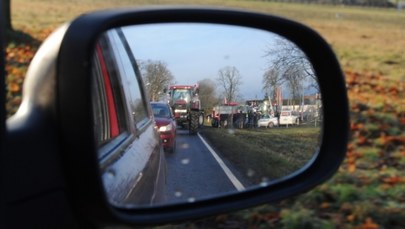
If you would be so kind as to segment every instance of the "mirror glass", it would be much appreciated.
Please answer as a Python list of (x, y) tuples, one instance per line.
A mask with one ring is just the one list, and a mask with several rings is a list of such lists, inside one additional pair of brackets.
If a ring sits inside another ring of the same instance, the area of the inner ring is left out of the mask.
[(317, 78), (310, 62), (302, 51), (290, 41), (274, 33), (256, 29), (229, 25), (197, 23), (162, 23), (130, 26), (113, 29), (102, 34), (97, 41), (92, 64), (94, 135), (100, 163), (100, 172), (107, 195), (112, 205), (129, 208), (192, 202), (265, 186), (298, 172), (313, 159), (319, 147), (322, 130), (322, 103)]

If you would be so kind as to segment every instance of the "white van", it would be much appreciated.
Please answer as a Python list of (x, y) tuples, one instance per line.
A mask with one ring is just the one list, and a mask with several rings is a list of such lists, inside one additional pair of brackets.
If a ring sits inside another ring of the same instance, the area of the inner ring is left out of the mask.
[(294, 111), (282, 111), (280, 115), (280, 125), (299, 125), (300, 121), (298, 112)]

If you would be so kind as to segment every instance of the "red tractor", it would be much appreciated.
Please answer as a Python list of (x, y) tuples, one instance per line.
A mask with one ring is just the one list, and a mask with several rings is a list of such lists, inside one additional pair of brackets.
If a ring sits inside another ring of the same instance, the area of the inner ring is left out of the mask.
[(168, 94), (169, 98), (169, 103), (172, 108), (177, 124), (178, 125), (184, 128), (188, 128), (191, 135), (192, 134), (196, 134), (199, 127), (203, 126), (204, 116), (202, 109), (201, 111), (201, 106), (200, 101), (198, 96), (199, 88), (197, 84), (192, 86), (186, 85), (175, 85), (169, 86)]

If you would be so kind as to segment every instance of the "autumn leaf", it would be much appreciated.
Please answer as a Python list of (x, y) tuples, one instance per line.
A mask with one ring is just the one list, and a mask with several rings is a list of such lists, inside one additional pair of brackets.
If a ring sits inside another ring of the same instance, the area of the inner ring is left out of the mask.
[(351, 123), (351, 131), (355, 131), (364, 130), (364, 124), (362, 123)]
[(348, 165), (348, 172), (351, 173), (355, 172), (356, 170), (356, 164), (354, 163), (352, 163)]
[(15, 83), (13, 83), (9, 84), (9, 88), (8, 86), (9, 91), (13, 92), (17, 92), (20, 91), (20, 85)]
[(395, 185), (399, 183), (405, 183), (405, 177), (395, 176), (391, 176), (393, 177), (389, 177), (383, 178), (383, 182), (390, 185)]
[(330, 207), (330, 203), (326, 202), (323, 202), (320, 206), (321, 209), (325, 209)]
[(379, 227), (379, 225), (373, 222), (374, 221), (370, 218), (367, 218), (365, 222), (365, 223), (362, 224), (360, 228), (363, 229), (378, 229)]
[(400, 121), (401, 125), (405, 125), (405, 116), (404, 116), (400, 118)]
[(346, 217), (347, 221), (352, 222), (355, 220), (355, 215), (353, 214), (351, 214)]

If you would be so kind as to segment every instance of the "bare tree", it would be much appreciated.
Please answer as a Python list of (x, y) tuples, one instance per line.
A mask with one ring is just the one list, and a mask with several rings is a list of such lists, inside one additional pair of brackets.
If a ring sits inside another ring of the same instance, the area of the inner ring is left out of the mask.
[(219, 101), (216, 90), (215, 82), (213, 80), (209, 79), (205, 79), (198, 81), (199, 87), (199, 96), (202, 106), (204, 110), (212, 109)]
[(142, 72), (143, 78), (147, 92), (151, 101), (158, 101), (164, 90), (174, 79), (173, 75), (171, 73), (167, 68), (167, 64), (161, 61), (155, 61), (149, 60), (145, 62), (140, 62), (140, 68)]
[(239, 72), (236, 67), (232, 67), (228, 66), (219, 70), (218, 75), (219, 75), (217, 79), (220, 85), (223, 89), (223, 92), (224, 96), (228, 102), (231, 102), (236, 100), (238, 96), (239, 88), (242, 83), (241, 78), (242, 80), (242, 78)]
[[(304, 90), (304, 86), (303, 82), (305, 78), (305, 74), (302, 73), (303, 69), (301, 69), (301, 66), (294, 65), (296, 66), (290, 66), (290, 68), (285, 71), (284, 76), (286, 80), (287, 85), (289, 88), (293, 101), (297, 101), (298, 100), (299, 101), (302, 95)], [(293, 102), (292, 106), (297, 105)]]
[(277, 99), (276, 98), (276, 93), (277, 89), (284, 81), (284, 80), (278, 70), (273, 68), (265, 71), (262, 81), (263, 85), (263, 91), (270, 94), (273, 100)]
[(270, 65), (267, 71), (276, 71), (284, 78), (280, 80), (280, 82), (287, 80), (287, 76), (291, 76), (292, 73), (300, 74), (300, 78), (307, 86), (315, 88), (319, 93), (319, 85), (312, 65), (302, 50), (292, 43), (285, 39), (278, 39), (273, 47), (271, 47), (265, 52), (265, 56), (271, 57)]

